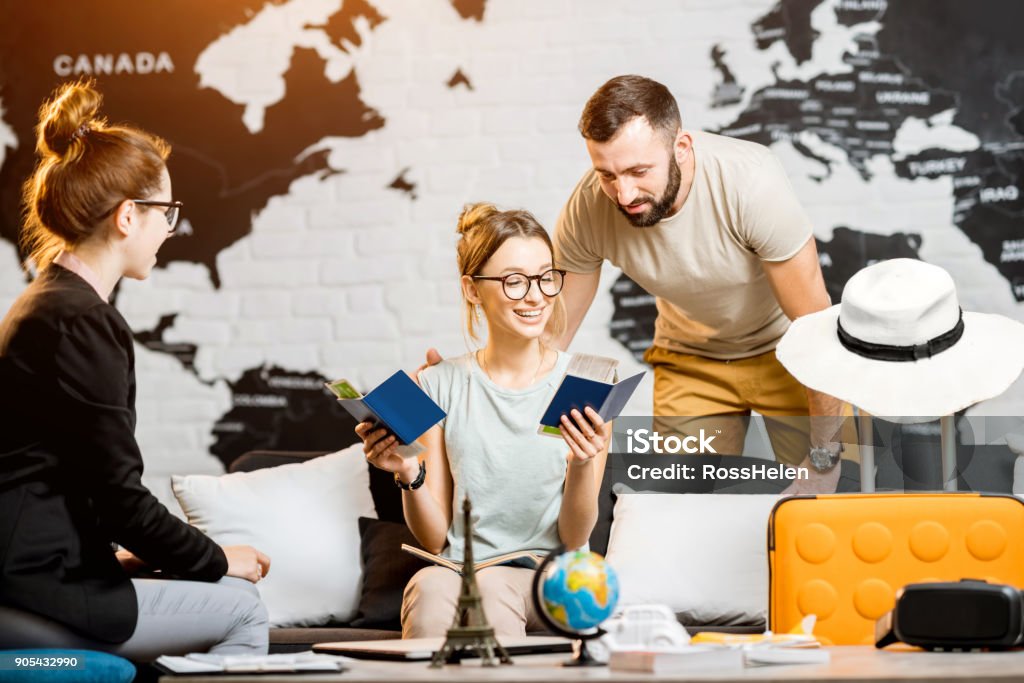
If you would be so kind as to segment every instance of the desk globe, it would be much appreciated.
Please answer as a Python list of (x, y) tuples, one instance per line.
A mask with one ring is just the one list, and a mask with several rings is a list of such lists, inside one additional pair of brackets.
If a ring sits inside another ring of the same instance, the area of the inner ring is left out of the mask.
[(619, 599), (619, 582), (616, 574), (610, 565), (599, 554), (581, 550), (565, 551), (564, 546), (558, 546), (537, 568), (533, 584), (533, 598), (536, 612), (547, 627), (558, 635), (578, 641), (575, 657), (565, 664), (569, 666), (594, 666), (604, 664), (595, 660), (586, 649), (587, 641), (605, 634), (598, 626), (611, 616)]

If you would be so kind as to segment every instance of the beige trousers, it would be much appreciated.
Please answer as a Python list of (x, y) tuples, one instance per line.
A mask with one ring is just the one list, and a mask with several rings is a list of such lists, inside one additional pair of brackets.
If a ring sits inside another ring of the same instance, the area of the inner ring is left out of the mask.
[[(444, 567), (432, 566), (419, 570), (407, 584), (403, 597), (401, 617), (403, 638), (444, 637), (448, 629), (453, 625), (462, 579), (460, 575)], [(517, 567), (495, 566), (476, 571), (476, 577), (485, 616), (497, 635), (523, 636), (528, 632), (545, 628), (536, 615), (530, 595), (534, 570)]]
[[(753, 357), (723, 361), (651, 346), (643, 357), (654, 368), (654, 429), (663, 434), (697, 435), (701, 429), (715, 437), (716, 453), (734, 455), (742, 453), (751, 410), (755, 410), (762, 416), (777, 461), (798, 466), (808, 454), (810, 446), (810, 424), (807, 391), (778, 361), (773, 350)], [(842, 458), (859, 462), (858, 440), (851, 406), (843, 403), (842, 414), (846, 419), (832, 427), (840, 430), (836, 440), (848, 444)]]

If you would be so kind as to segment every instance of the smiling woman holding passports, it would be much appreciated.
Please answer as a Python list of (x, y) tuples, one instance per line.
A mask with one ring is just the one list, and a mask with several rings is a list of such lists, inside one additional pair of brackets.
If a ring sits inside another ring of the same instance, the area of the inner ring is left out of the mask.
[[(457, 257), (469, 339), (486, 330), (486, 342), (477, 350), (433, 365), (419, 373), (421, 388), (447, 415), (420, 438), (425, 450), (420, 459), (401, 457), (395, 437), (365, 421), (356, 427), (370, 464), (395, 474), (395, 482), (402, 490), (405, 521), (423, 548), (453, 564), (465, 561), (462, 503), (468, 495), (473, 505), (472, 538), (474, 559), (497, 563), (476, 571), (482, 606), (497, 636), (519, 635), (544, 626), (533, 609), (531, 594), (534, 567), (523, 555), (545, 554), (562, 544), (572, 549), (586, 544), (597, 518), (597, 500), (612, 428), (590, 407), (562, 416), (559, 439), (539, 434), (538, 416), (550, 401), (570, 362), (570, 355), (550, 348), (549, 339), (560, 330), (563, 316), (559, 300), (563, 278), (553, 259), (550, 237), (532, 215), (522, 210), (501, 211), (489, 203), (468, 205), (458, 220)], [(459, 575), (445, 566), (430, 566), (415, 573), (404, 591), (402, 610), (403, 638), (443, 636), (452, 623), (462, 583)]]

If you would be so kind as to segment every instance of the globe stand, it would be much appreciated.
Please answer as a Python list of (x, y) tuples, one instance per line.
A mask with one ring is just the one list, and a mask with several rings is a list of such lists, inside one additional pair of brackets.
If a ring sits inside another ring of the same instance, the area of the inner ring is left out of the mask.
[(493, 627), (488, 624), (482, 605), (479, 590), (475, 578), (475, 570), (472, 546), (471, 504), (467, 495), (463, 505), (465, 538), (464, 543), (464, 561), (461, 586), (456, 613), (451, 627), (446, 634), (446, 639), (442, 647), (434, 653), (430, 667), (439, 668), (448, 663), (459, 663), (465, 654), (474, 653), (481, 659), (481, 665), (487, 667), (496, 666), (495, 654), (502, 664), (511, 664), (512, 661), (506, 651), (496, 639)]
[(536, 613), (548, 629), (557, 634), (573, 641), (573, 657), (563, 662), (561, 666), (570, 667), (594, 667), (607, 666), (606, 663), (598, 661), (588, 650), (587, 641), (600, 637), (607, 632), (597, 627), (593, 632), (585, 634), (568, 630), (553, 619), (548, 613), (543, 604), (541, 581), (549, 564), (566, 550), (564, 545), (560, 544), (540, 563), (535, 572), (532, 588), (532, 596)]
[(607, 666), (607, 664), (594, 658), (587, 646), (587, 642), (589, 639), (603, 635), (606, 632), (598, 628), (598, 632), (585, 638), (575, 637), (573, 640), (573, 647), (574, 657), (562, 663), (563, 667), (596, 667)]

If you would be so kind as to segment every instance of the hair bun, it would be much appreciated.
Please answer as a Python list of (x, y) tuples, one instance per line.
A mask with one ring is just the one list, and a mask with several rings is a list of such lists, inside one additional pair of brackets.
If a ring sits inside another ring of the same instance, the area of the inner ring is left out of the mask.
[(466, 233), (482, 221), (500, 212), (494, 204), (483, 202), (478, 203), (466, 204), (462, 212), (459, 217), (456, 232), (461, 235)]
[(102, 95), (95, 89), (93, 80), (82, 80), (64, 84), (40, 109), (37, 136), (37, 150), (42, 156), (50, 155), (65, 156), (71, 146), (91, 129), (102, 125), (102, 121), (97, 117), (102, 101)]

